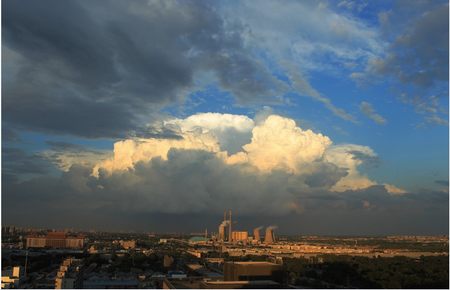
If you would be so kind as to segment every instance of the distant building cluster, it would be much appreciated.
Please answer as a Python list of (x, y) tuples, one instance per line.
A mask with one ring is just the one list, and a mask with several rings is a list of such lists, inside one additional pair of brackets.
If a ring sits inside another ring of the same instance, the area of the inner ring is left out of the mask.
[[(247, 231), (233, 231), (232, 228), (233, 221), (232, 220), (232, 212), (230, 209), (227, 219), (227, 211), (224, 212), (224, 218), (218, 229), (218, 234), (214, 238), (219, 241), (223, 242), (247, 244), (249, 242), (253, 244), (257, 244), (261, 243), (260, 230), (264, 227), (258, 227), (253, 230), (253, 237), (249, 236)], [(275, 239), (274, 230), (277, 228), (274, 226), (270, 226), (266, 228), (263, 244), (269, 245), (275, 243)]]
[[(448, 260), (448, 237), (421, 237), (393, 236), (384, 238), (378, 237), (323, 237), (319, 236), (275, 237), (276, 227), (272, 226), (254, 228), (251, 232), (244, 230), (232, 222), (231, 211), (227, 211), (217, 233), (197, 232), (189, 235), (171, 234), (164, 234), (157, 236), (140, 233), (116, 233), (100, 232), (94, 233), (32, 229), (28, 231), (15, 229), (16, 235), (8, 237), (8, 243), (2, 243), (2, 261), (5, 265), (2, 271), (2, 289), (79, 289), (244, 289), (277, 289), (302, 287), (307, 288), (314, 284), (333, 288), (331, 284), (315, 284), (321, 280), (303, 279), (296, 275), (291, 275), (295, 259), (300, 258), (308, 271), (314, 275), (322, 275), (322, 269), (327, 269), (328, 258), (323, 254), (338, 255), (347, 255), (372, 258), (402, 256), (410, 258), (414, 261), (420, 261), (423, 256), (436, 256), (435, 262), (447, 264)], [(338, 284), (336, 288), (350, 288), (357, 285)], [(15, 232), (5, 228), (5, 232)], [(444, 277), (448, 274), (443, 268)], [(41, 233), (25, 236), (30, 233)], [(402, 245), (407, 248), (397, 248)], [(339, 269), (335, 274), (340, 275)]]
[(76, 249), (83, 248), (84, 244), (84, 236), (68, 236), (63, 232), (48, 232), (46, 236), (31, 235), (27, 236), (26, 241), (26, 246), (29, 248), (72, 248)]
[(2, 236), (12, 235), (16, 234), (16, 233), (18, 229), (14, 226), (2, 226)]

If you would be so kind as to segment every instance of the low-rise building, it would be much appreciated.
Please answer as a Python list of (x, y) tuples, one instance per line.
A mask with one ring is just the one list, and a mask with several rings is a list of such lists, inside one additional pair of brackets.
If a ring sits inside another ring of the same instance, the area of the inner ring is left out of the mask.
[(59, 270), (55, 279), (55, 289), (70, 289), (81, 288), (81, 284), (82, 282), (80, 272), (81, 274), (81, 261), (77, 259), (69, 258), (64, 260), (60, 266)]
[(4, 289), (20, 288), (20, 285), (24, 277), (23, 274), (24, 270), (23, 267), (19, 266), (14, 266), (16, 267), (5, 268), (7, 269), (2, 270), (1, 283), (1, 288)]
[(247, 242), (248, 238), (248, 232), (246, 231), (233, 231), (232, 234), (232, 241), (237, 242)]
[(83, 281), (83, 287), (86, 289), (134, 289), (138, 288), (139, 284), (139, 280), (132, 278), (119, 277), (114, 279), (110, 277), (100, 276), (91, 276)]
[(265, 280), (271, 280), (276, 282), (281, 283), (283, 279), (282, 270), (282, 265), (277, 264), (268, 262), (226, 262), (224, 265), (224, 281), (242, 281)]

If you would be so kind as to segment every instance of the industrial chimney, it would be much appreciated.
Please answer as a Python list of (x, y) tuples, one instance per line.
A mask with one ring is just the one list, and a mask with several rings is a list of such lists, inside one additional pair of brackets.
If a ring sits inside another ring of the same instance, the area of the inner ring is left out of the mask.
[(232, 212), (233, 211), (229, 210), (229, 235), (228, 242), (230, 242), (231, 244), (232, 240)]

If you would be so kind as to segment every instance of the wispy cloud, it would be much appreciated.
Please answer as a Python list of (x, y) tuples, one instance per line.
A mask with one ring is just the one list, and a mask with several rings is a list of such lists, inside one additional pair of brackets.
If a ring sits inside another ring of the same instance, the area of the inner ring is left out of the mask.
[(364, 101), (362, 102), (361, 102), (359, 107), (362, 113), (375, 122), (380, 125), (385, 125), (387, 122), (388, 121), (384, 118), (379, 114), (378, 114), (370, 103)]

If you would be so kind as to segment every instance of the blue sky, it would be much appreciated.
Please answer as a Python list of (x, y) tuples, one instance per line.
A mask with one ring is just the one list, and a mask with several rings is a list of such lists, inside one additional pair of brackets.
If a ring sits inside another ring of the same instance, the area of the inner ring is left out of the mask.
[[(98, 192), (90, 187), (106, 188), (113, 178), (91, 180), (93, 167), (110, 171), (103, 161), (120, 162), (112, 147), (125, 140), (134, 144), (133, 164), (114, 173), (120, 176), (137, 172), (137, 161), (152, 167), (157, 157), (171, 165), (171, 155), (158, 155), (140, 147), (142, 142), (174, 150), (201, 150), (220, 158), (219, 152), (227, 151), (226, 170), (242, 165), (240, 176), (247, 174), (247, 166), (261, 170), (256, 174), (272, 180), (279, 170), (300, 180), (306, 176), (302, 169), (324, 162), (315, 174), (327, 174), (324, 168), (336, 167), (329, 187), (319, 189), (335, 199), (336, 192), (352, 191), (349, 195), (337, 198), (351, 208), (355, 199), (373, 195), (376, 188), (384, 198), (377, 206), (365, 208), (389, 210), (394, 205), (403, 206), (392, 199), (392, 185), (407, 200), (415, 200), (424, 220), (434, 223), (420, 205), (448, 199), (448, 5), (446, 1), (227, 1), (208, 2), (198, 1), (131, 1), (127, 2), (69, 1), (65, 3), (44, 0), (25, 5), (19, 1), (2, 1), (2, 141), (3, 219), (10, 220), (27, 207), (16, 202), (44, 196), (51, 190), (61, 191), (59, 203), (78, 198), (88, 193), (104, 200), (104, 196), (114, 196), (108, 206), (100, 202), (90, 210), (109, 212), (121, 203), (122, 193)], [(315, 158), (301, 154), (318, 149), (297, 144), (268, 173), (263, 165), (271, 156), (252, 155), (251, 148), (284, 142), (275, 135), (265, 143), (257, 143), (255, 130), (267, 130), (269, 123), (263, 121), (270, 115), (283, 116), (273, 126), (297, 139), (297, 132), (313, 131), (310, 137), (325, 146)], [(317, 192), (318, 188), (307, 188), (288, 202), (296, 205), (301, 216), (316, 211), (317, 204), (309, 204), (303, 192)], [(202, 139), (212, 137), (220, 149), (206, 149), (197, 144), (173, 145), (170, 140)], [(162, 199), (147, 186), (124, 188), (150, 203)], [(146, 214), (168, 214), (152, 209), (146, 211), (130, 204), (123, 215)], [(241, 151), (249, 164), (234, 164), (233, 154)], [(216, 213), (194, 206), (180, 214)], [(211, 195), (226, 199), (226, 193), (202, 184)], [(441, 220), (433, 230), (439, 232), (448, 231), (448, 221)], [(56, 205), (42, 202), (35, 212), (45, 212)], [(26, 191), (36, 182), (43, 185), (34, 194)], [(166, 189), (175, 179), (154, 185)], [(439, 208), (444, 218), (448, 217), (448, 205)], [(200, 156), (191, 166), (205, 166)], [(164, 194), (175, 197), (180, 194), (174, 189)], [(294, 120), (298, 129), (292, 129), (286, 120)], [(336, 156), (345, 148), (346, 160)], [(192, 137), (194, 130), (201, 130), (201, 136)], [(143, 174), (152, 180), (154, 170)], [(418, 215), (413, 209), (404, 215)], [(320, 139), (322, 135), (330, 140), (329, 144)], [(430, 201), (426, 196), (440, 196)], [(260, 186), (271, 189), (272, 183)], [(257, 192), (248, 199), (258, 198)]]

